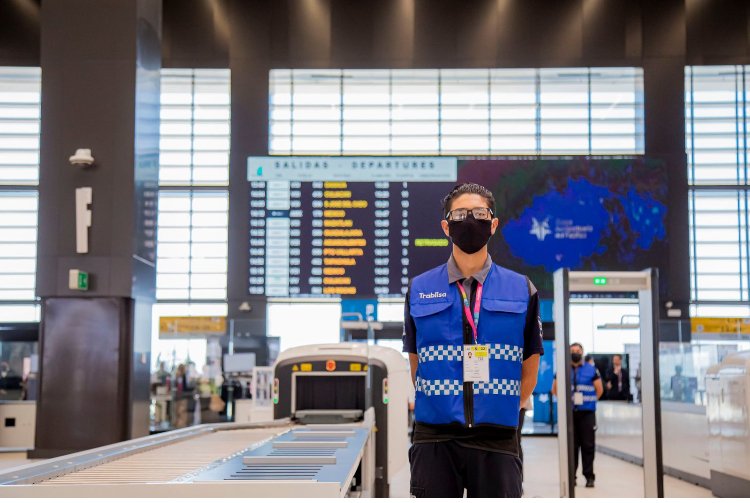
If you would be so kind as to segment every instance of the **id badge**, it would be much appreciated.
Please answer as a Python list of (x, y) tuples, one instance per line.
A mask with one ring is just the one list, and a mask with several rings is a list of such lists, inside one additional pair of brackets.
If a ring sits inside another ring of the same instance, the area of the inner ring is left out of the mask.
[(583, 405), (584, 401), (584, 396), (582, 392), (575, 392), (573, 395), (573, 401), (574, 405)]
[(489, 382), (489, 350), (487, 345), (463, 345), (463, 356), (464, 382)]

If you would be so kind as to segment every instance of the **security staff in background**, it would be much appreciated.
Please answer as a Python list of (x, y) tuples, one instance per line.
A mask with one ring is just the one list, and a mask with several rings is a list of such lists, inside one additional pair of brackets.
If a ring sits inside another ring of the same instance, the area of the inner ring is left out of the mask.
[(622, 367), (622, 359), (621, 355), (614, 355), (612, 358), (612, 367), (607, 371), (605, 380), (607, 393), (606, 398), (610, 400), (622, 400), (627, 401), (631, 400), (630, 391), (629, 374), (627, 369)]
[[(582, 471), (586, 481), (586, 487), (594, 487), (595, 476), (593, 467), (595, 452), (596, 408), (597, 400), (603, 395), (603, 386), (599, 372), (595, 366), (583, 363), (583, 346), (579, 343), (574, 343), (570, 345), (571, 359), (571, 367), (570, 378), (573, 406), (574, 446), (575, 472), (577, 474), (579, 453), (582, 459)], [(556, 397), (556, 378), (552, 385), (552, 392)]]
[(404, 351), (408, 353), (416, 390), (415, 423), (409, 456), (411, 467), (410, 493), (416, 497), (462, 497), (465, 488), (469, 497), (522, 497), (522, 467), (516, 434), (520, 407), (530, 396), (536, 384), (540, 356), (543, 352), (538, 294), (528, 278), (494, 264), (486, 245), (500, 223), (494, 216), (495, 201), (491, 192), (480, 185), (467, 183), (455, 186), (443, 200), (443, 232), (452, 239), (452, 254), (446, 263), (412, 279), (405, 304)]

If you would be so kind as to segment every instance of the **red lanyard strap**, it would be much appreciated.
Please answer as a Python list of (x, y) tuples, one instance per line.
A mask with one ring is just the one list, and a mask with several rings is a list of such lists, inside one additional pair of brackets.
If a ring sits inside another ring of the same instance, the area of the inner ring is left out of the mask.
[(470, 302), (465, 290), (458, 280), (457, 285), (462, 297), (464, 313), (472, 329), (474, 341), (475, 345), (478, 341), (478, 325), (482, 294), (482, 284), (479, 282), (477, 289), (473, 315), (472, 314), (470, 308)]

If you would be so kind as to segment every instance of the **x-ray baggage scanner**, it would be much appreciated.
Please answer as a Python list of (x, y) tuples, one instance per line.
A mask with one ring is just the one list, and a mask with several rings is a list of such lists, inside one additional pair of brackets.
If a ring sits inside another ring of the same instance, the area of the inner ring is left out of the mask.
[(641, 376), (643, 449), (644, 497), (664, 497), (661, 432), (660, 395), (658, 374), (658, 270), (653, 268), (640, 271), (600, 271), (588, 272), (559, 269), (554, 273), (554, 305), (556, 364), (557, 369), (559, 466), (560, 470), (560, 497), (575, 497), (574, 483), (575, 479), (574, 467), (573, 420), (570, 373), (562, 370), (571, 368), (569, 311), (571, 293), (636, 293), (638, 297), (640, 325)]

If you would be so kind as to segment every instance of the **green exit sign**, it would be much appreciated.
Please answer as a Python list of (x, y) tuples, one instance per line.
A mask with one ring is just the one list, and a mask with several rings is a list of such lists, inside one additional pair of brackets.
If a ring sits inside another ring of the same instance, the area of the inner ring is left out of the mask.
[(87, 272), (75, 269), (71, 269), (69, 272), (69, 289), (74, 290), (87, 291), (89, 288), (89, 273)]
[(597, 277), (593, 278), (593, 284), (599, 286), (603, 286), (607, 284), (607, 278), (605, 277)]

